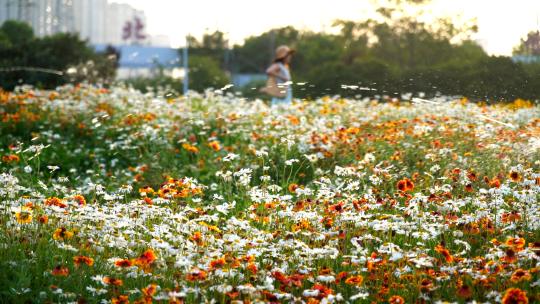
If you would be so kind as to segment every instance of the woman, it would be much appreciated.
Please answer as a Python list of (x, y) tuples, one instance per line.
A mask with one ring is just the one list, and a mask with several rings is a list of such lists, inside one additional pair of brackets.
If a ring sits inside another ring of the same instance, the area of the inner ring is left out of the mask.
[(282, 85), (286, 83), (286, 96), (282, 98), (272, 97), (272, 105), (283, 104), (288, 104), (292, 103), (292, 89), (291, 84), (290, 63), (295, 50), (289, 48), (288, 46), (282, 45), (277, 48), (275, 53), (275, 57), (272, 65), (265, 72), (271, 77), (275, 77), (278, 85)]

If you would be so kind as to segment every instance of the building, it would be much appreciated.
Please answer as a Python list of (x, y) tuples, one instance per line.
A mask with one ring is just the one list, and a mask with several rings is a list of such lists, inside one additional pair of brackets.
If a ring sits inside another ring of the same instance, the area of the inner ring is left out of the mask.
[[(161, 74), (175, 78), (181, 78), (183, 75), (183, 71), (180, 67), (181, 57), (178, 49), (166, 47), (158, 47), (131, 45), (123, 45), (116, 48), (120, 55), (119, 67), (117, 73), (117, 79), (125, 79), (137, 77), (152, 77)], [(99, 52), (105, 51), (107, 45), (96, 45), (95, 50)]]
[(74, 9), (73, 5), (75, 0), (0, 0), (0, 23), (12, 19), (26, 22), (32, 26), (36, 35), (41, 36), (49, 35), (60, 32), (76, 32), (75, 23)]
[(106, 0), (0, 0), (0, 24), (7, 20), (17, 20), (26, 22), (31, 25), (36, 36), (45, 36), (63, 32), (79, 33), (80, 37), (87, 40), (92, 44), (110, 44), (115, 45), (132, 44), (147, 45), (153, 40), (145, 34), (146, 17), (143, 11), (137, 10), (127, 4), (110, 3)]
[(540, 56), (538, 55), (515, 55), (511, 57), (514, 62), (527, 63), (525, 64), (536, 63), (540, 63)]
[(161, 74), (176, 78), (183, 77), (183, 71), (180, 67), (180, 55), (177, 49), (169, 48), (170, 43), (167, 36), (148, 36), (145, 31), (146, 17), (143, 11), (138, 10), (127, 4), (110, 2), (106, 0), (0, 0), (0, 24), (7, 20), (13, 19), (26, 22), (31, 25), (36, 36), (45, 36), (63, 32), (79, 33), (80, 37), (88, 41), (98, 52), (105, 51), (108, 45), (114, 46), (120, 54), (119, 70), (117, 74), (119, 79), (138, 77), (149, 77)]
[(73, 0), (73, 7), (75, 23), (75, 31), (79, 33), (80, 37), (89, 41), (90, 43), (95, 44), (107, 43), (106, 31), (107, 21), (107, 14), (108, 4), (107, 0)]
[(529, 32), (526, 39), (521, 39), (520, 45), (514, 50), (514, 55), (511, 59), (515, 62), (528, 63), (540, 63), (540, 31), (536, 30), (538, 31), (533, 31)]
[(143, 11), (137, 10), (128, 4), (118, 3), (110, 3), (107, 8), (106, 21), (106, 36), (105, 43), (114, 45), (137, 44), (148, 44), (149, 40), (143, 28), (143, 32), (137, 33), (137, 24), (144, 26), (146, 23), (146, 17)]

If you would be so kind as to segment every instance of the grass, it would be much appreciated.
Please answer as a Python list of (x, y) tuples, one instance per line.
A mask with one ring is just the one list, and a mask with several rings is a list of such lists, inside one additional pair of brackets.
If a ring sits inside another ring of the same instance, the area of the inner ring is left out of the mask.
[(408, 303), (425, 301), (531, 303), (539, 301), (540, 220), (539, 196), (540, 190), (540, 109), (527, 102), (487, 106), (458, 100), (440, 104), (419, 104), (326, 98), (273, 109), (261, 103), (237, 100), (234, 96), (192, 96), (166, 99), (123, 88), (100, 89), (89, 86), (61, 87), (54, 92), (34, 91), (0, 95), (0, 227), (0, 303), (62, 302), (154, 302), (197, 303), (214, 301), (220, 303), (276, 302), (337, 303)]

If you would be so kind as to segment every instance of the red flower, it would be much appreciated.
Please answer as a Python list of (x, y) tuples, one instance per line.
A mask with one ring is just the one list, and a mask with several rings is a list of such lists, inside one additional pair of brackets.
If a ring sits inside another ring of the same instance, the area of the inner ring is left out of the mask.
[(207, 275), (207, 274), (205, 271), (197, 269), (194, 269), (194, 270), (187, 274), (185, 279), (191, 282), (196, 281), (202, 281), (206, 279)]
[(210, 264), (210, 269), (213, 270), (219, 268), (220, 268), (226, 264), (226, 261), (224, 257), (217, 259), (211, 261)]
[(435, 248), (435, 252), (436, 251), (445, 257), (446, 262), (449, 263), (453, 262), (454, 259), (453, 258), (449, 251), (445, 247), (441, 245), (437, 245)]
[(121, 259), (123, 260), (118, 260), (115, 262), (115, 266), (120, 267), (129, 267), (133, 266), (133, 262), (131, 260), (127, 259)]
[(103, 278), (103, 282), (108, 285), (118, 286), (122, 286), (123, 284), (123, 280), (114, 278), (107, 276)]
[(412, 191), (414, 188), (414, 184), (410, 179), (406, 178), (403, 179), (399, 181), (398, 180), (397, 186), (398, 190), (402, 191), (403, 192)]
[(348, 277), (345, 281), (345, 283), (349, 285), (353, 285), (358, 286), (362, 284), (364, 279), (361, 275), (356, 275), (358, 276), (354, 276)]
[(66, 267), (59, 265), (60, 266), (56, 266), (51, 272), (52, 275), (57, 276), (68, 276), (69, 272), (69, 269)]
[(151, 249), (149, 249), (144, 252), (139, 257), (134, 260), (134, 264), (142, 266), (147, 266), (151, 264), (157, 259), (155, 254), (153, 250)]
[(395, 296), (390, 297), (388, 301), (389, 303), (390, 304), (405, 304), (405, 301), (403, 297), (397, 295), (393, 295)]
[(507, 289), (504, 296), (502, 300), (502, 304), (528, 304), (528, 298), (525, 292), (518, 288), (510, 288), (508, 289)]
[(79, 206), (83, 206), (86, 205), (86, 201), (84, 197), (81, 195), (75, 195), (73, 198), (74, 200), (78, 202)]
[(92, 266), (94, 263), (94, 259), (86, 256), (76, 256), (72, 258), (76, 266), (78, 266), (81, 264), (85, 264), (89, 266)]
[(111, 299), (111, 303), (114, 304), (128, 304), (130, 303), (129, 298), (127, 295), (119, 295), (118, 297), (114, 297)]

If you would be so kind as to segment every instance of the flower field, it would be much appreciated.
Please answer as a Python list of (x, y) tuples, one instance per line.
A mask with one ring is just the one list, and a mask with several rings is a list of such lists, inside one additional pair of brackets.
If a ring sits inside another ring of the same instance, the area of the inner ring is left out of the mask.
[(165, 94), (145, 94), (119, 86), (107, 90), (86, 86), (65, 86), (53, 91), (21, 90), (17, 93), (0, 93), (0, 302), (4, 303), (168, 303), (446, 303), (534, 303), (540, 301), (540, 107), (521, 99), (507, 105), (484, 105), (461, 100), (376, 101), (328, 98), (276, 107), (216, 92), (184, 98)]

